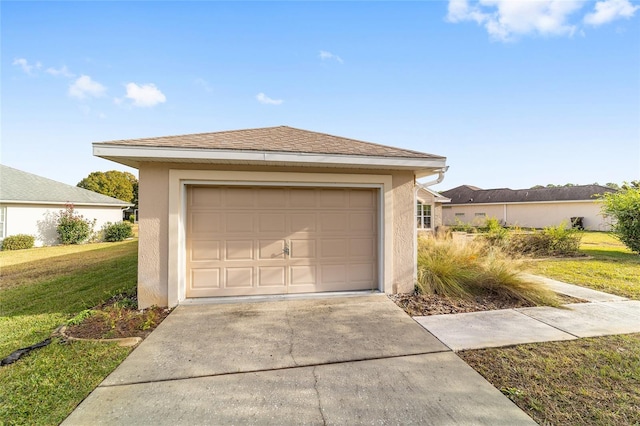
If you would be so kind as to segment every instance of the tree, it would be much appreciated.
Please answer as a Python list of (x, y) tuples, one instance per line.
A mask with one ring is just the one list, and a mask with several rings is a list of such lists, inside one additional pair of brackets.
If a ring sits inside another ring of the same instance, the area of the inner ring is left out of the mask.
[(633, 181), (630, 183), (624, 183), (619, 191), (610, 193), (603, 194), (603, 213), (612, 216), (615, 220), (612, 225), (612, 229), (614, 233), (628, 248), (640, 255), (640, 181)]
[(90, 190), (95, 192), (122, 200), (134, 204), (137, 208), (138, 199), (137, 195), (138, 189), (138, 181), (134, 175), (128, 172), (112, 170), (105, 172), (93, 172), (83, 179), (77, 185), (78, 187)]

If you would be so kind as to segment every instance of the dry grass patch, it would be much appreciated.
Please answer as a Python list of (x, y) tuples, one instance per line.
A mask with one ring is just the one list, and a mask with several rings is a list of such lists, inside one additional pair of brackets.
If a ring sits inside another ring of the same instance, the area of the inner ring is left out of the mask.
[(519, 301), (532, 305), (540, 305), (559, 306), (559, 300), (554, 292), (539, 284), (530, 282), (520, 275), (523, 267), (522, 262), (510, 257), (501, 249), (480, 240), (461, 242), (446, 239), (420, 238), (418, 244), (417, 264), (418, 274), (416, 286), (421, 294), (433, 294), (469, 300), (482, 295), (495, 295), (503, 299)]
[(640, 424), (640, 334), (625, 335), (583, 339), (573, 341), (523, 345), (507, 348), (468, 351), (459, 353), (462, 358), (540, 424), (621, 425)]

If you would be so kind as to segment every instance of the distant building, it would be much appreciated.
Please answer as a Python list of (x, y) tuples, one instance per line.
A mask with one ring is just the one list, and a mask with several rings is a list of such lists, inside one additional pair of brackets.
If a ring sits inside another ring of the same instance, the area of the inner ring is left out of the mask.
[(598, 185), (584, 185), (578, 186), (512, 190), (508, 188), (490, 189), (486, 190), (467, 185), (463, 185), (441, 193), (442, 196), (449, 198), (451, 202), (443, 208), (443, 225), (451, 225), (462, 223), (481, 225), (488, 218), (495, 218), (505, 225), (532, 228), (541, 228), (558, 225), (563, 222), (571, 224), (573, 218), (582, 218), (577, 220), (586, 230), (606, 231), (610, 230), (609, 220), (601, 214), (601, 202), (597, 195), (616, 190)]
[(35, 246), (54, 245), (59, 241), (56, 229), (56, 215), (69, 204), (73, 205), (76, 212), (82, 215), (88, 220), (97, 220), (94, 228), (97, 232), (107, 222), (115, 223), (122, 221), (122, 209), (132, 205), (126, 202), (91, 191), (62, 183), (6, 166), (0, 164), (0, 241), (7, 236), (19, 234), (33, 235), (36, 239)]

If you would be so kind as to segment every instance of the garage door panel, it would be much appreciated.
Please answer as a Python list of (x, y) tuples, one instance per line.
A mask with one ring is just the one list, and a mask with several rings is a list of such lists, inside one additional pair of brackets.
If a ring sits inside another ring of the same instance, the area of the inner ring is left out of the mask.
[(347, 232), (348, 223), (348, 213), (343, 213), (334, 212), (330, 213), (325, 213), (321, 214), (319, 219), (320, 225), (319, 232), (340, 232), (344, 233)]
[(190, 252), (192, 261), (216, 260), (220, 260), (220, 241), (214, 240), (195, 240), (191, 242), (191, 248)]
[(347, 271), (346, 265), (342, 264), (331, 264), (327, 265), (320, 265), (321, 278), (321, 282), (324, 284), (346, 283)]
[(357, 239), (349, 239), (349, 258), (361, 258), (372, 259), (375, 255), (376, 248), (375, 241), (371, 238), (361, 238)]
[(316, 240), (301, 239), (299, 240), (290, 240), (291, 245), (290, 250), (290, 259), (314, 259), (316, 256)]
[(286, 206), (287, 200), (287, 190), (283, 188), (263, 188), (258, 192), (257, 196), (258, 204), (259, 208), (264, 209), (281, 209)]
[(374, 281), (375, 271), (375, 265), (372, 263), (365, 263), (363, 264), (353, 264), (349, 265), (348, 272), (348, 278), (349, 282), (357, 282), (364, 283), (370, 285)]
[(225, 288), (248, 288), (253, 287), (253, 267), (226, 267), (225, 270)]
[(253, 240), (227, 240), (225, 246), (225, 259), (228, 260), (249, 260), (249, 261), (254, 259), (254, 245)]
[(324, 239), (320, 240), (320, 253), (319, 260), (338, 258), (343, 258), (347, 256), (348, 244), (348, 240), (344, 238), (340, 239)]
[(285, 259), (285, 248), (286, 240), (261, 240), (258, 242), (259, 248), (259, 260), (278, 259)]
[(222, 194), (223, 190), (222, 188), (202, 187), (191, 187), (191, 194), (189, 206), (194, 208), (203, 207), (213, 207), (222, 205)]
[(286, 229), (285, 220), (285, 215), (276, 213), (273, 214), (261, 213), (258, 220), (259, 226), (257, 232), (261, 233), (264, 232), (275, 232), (284, 233)]
[(228, 233), (241, 233), (250, 234), (254, 232), (254, 226), (253, 228), (254, 218), (254, 214), (252, 213), (232, 212), (225, 214), (225, 231)]
[(258, 285), (261, 287), (270, 286), (268, 287), (278, 286), (283, 287), (283, 290), (286, 285), (286, 266), (268, 267), (263, 266), (258, 268)]
[(316, 213), (293, 213), (289, 215), (290, 220), (289, 231), (292, 232), (315, 232), (317, 229), (317, 217)]
[(215, 289), (220, 288), (220, 277), (221, 273), (220, 268), (209, 268), (207, 269), (193, 269), (191, 273), (191, 280), (193, 288), (198, 289)]
[(377, 191), (368, 189), (315, 188), (210, 187), (189, 187), (187, 191), (187, 282), (186, 297), (238, 296), (370, 289), (377, 288)]
[(317, 267), (314, 265), (302, 265), (298, 266), (290, 266), (290, 280), (292, 286), (314, 286), (317, 282)]
[(351, 235), (356, 233), (358, 234), (371, 235), (375, 230), (376, 221), (373, 213), (353, 213), (349, 215), (349, 230)]
[(316, 207), (317, 190), (310, 188), (294, 188), (289, 190), (289, 207), (294, 209), (301, 208), (312, 208)]
[(347, 202), (347, 197), (346, 190), (338, 189), (324, 189), (320, 191), (319, 208), (335, 208), (333, 207), (343, 208), (348, 205)]
[(225, 189), (224, 206), (222, 206), (226, 208), (249, 207), (253, 207), (256, 201), (255, 192), (254, 188), (230, 187)]
[(375, 192), (368, 190), (351, 190), (349, 193), (349, 207), (353, 209), (371, 209), (375, 207)]
[(193, 234), (212, 233), (219, 233), (221, 230), (221, 214), (213, 212), (195, 212), (190, 215), (189, 220), (190, 227), (189, 231)]

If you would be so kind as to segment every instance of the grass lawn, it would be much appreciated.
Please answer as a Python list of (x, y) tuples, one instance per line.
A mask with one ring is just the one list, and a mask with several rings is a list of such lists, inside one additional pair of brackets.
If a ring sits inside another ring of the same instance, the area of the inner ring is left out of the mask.
[(582, 240), (581, 251), (591, 257), (590, 259), (569, 259), (547, 260), (532, 262), (528, 265), (529, 270), (534, 273), (567, 282), (626, 297), (640, 300), (640, 256), (631, 252), (620, 242), (608, 233), (596, 232), (585, 232)]
[[(540, 424), (578, 424), (619, 425), (640, 424), (640, 334), (625, 335), (583, 339), (572, 341), (523, 345), (507, 348), (489, 349), (463, 352), (459, 355)], [(535, 273), (568, 282), (640, 300), (640, 256), (633, 254), (609, 234), (604, 233), (586, 232), (580, 250), (593, 258), (582, 260), (547, 260), (531, 262), (530, 270)]]
[[(80, 311), (106, 300), (112, 295), (135, 287), (137, 280), (137, 240), (123, 242), (42, 248), (20, 251), (0, 252), (0, 357), (4, 358), (16, 349), (34, 344), (46, 338), (60, 325)], [(13, 364), (0, 368), (0, 424), (58, 424), (127, 356), (131, 349), (109, 344), (80, 342), (61, 344), (55, 340), (51, 345), (35, 351)]]

